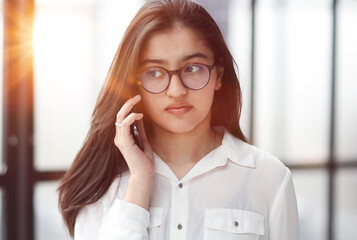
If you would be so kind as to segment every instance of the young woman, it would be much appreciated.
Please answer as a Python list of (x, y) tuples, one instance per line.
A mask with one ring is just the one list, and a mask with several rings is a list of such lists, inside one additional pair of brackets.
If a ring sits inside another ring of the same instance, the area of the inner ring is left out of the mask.
[[(66, 224), (72, 237), (77, 240), (142, 239), (203, 239), (207, 240), (236, 239), (298, 239), (298, 225), (296, 199), (290, 171), (276, 158), (247, 143), (239, 125), (241, 106), (241, 90), (235, 70), (235, 63), (214, 20), (199, 4), (189, 0), (154, 0), (146, 3), (139, 11), (130, 24), (115, 57), (93, 113), (91, 127), (85, 142), (69, 170), (63, 178), (59, 190), (59, 204)], [(131, 128), (138, 124), (143, 151), (134, 139)]]

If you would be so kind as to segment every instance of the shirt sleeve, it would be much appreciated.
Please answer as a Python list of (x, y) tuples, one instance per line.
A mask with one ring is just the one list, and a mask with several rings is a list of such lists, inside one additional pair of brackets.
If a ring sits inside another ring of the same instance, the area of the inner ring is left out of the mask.
[(148, 233), (147, 228), (149, 224), (150, 220), (150, 213), (145, 209), (141, 207), (131, 203), (118, 199), (116, 199), (113, 205), (109, 211), (108, 217), (103, 223), (99, 231), (99, 240), (119, 240), (123, 239), (140, 240), (148, 240)]
[(115, 199), (113, 205), (109, 208), (105, 209), (102, 203), (98, 203), (93, 205), (89, 205), (82, 209), (76, 220), (74, 238), (74, 240), (120, 240), (124, 239), (137, 240), (148, 240), (148, 233), (147, 228), (150, 221), (150, 214), (146, 209), (131, 203), (119, 199)]
[(290, 171), (288, 169), (287, 172), (282, 183), (273, 203), (269, 217), (269, 239), (276, 240), (283, 240), (287, 239), (292, 240), (298, 240), (299, 238), (298, 215), (297, 204), (295, 192)]

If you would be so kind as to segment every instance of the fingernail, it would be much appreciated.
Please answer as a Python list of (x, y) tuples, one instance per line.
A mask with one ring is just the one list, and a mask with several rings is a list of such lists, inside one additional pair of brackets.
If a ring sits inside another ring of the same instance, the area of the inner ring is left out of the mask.
[(138, 95), (136, 95), (134, 98), (137, 100), (138, 99), (142, 96)]

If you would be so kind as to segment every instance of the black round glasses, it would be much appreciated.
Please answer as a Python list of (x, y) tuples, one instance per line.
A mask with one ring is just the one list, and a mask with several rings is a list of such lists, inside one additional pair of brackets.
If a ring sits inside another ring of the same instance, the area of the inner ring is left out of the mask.
[(170, 71), (164, 68), (155, 66), (147, 68), (137, 75), (140, 82), (144, 89), (151, 93), (160, 93), (166, 90), (170, 84), (171, 80), (173, 74), (177, 74), (183, 85), (187, 88), (193, 90), (197, 90), (201, 89), (206, 86), (210, 79), (211, 71), (215, 66), (215, 64), (209, 65), (198, 63), (189, 63), (180, 69)]

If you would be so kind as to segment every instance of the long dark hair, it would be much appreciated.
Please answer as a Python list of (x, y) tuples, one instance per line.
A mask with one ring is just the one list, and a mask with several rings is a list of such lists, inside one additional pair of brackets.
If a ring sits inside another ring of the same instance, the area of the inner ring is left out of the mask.
[(109, 70), (105, 83), (100, 93), (93, 113), (89, 131), (82, 147), (75, 158), (73, 163), (62, 179), (59, 188), (59, 207), (70, 234), (73, 238), (75, 221), (78, 214), (82, 207), (96, 202), (105, 194), (114, 179), (119, 176), (128, 169), (126, 162), (114, 143), (116, 114), (128, 98), (133, 95), (136, 69), (141, 49), (147, 38), (156, 32), (173, 28), (175, 24), (179, 23), (196, 31), (204, 38), (215, 55), (216, 61), (224, 67), (224, 73), (222, 79), (222, 86), (220, 90), (216, 91), (212, 107), (212, 125), (221, 125), (238, 138), (246, 141), (239, 124), (241, 109), (241, 90), (235, 69), (236, 65), (227, 47), (217, 24), (202, 6), (190, 0), (153, 0), (145, 3), (134, 18), (127, 29)]

